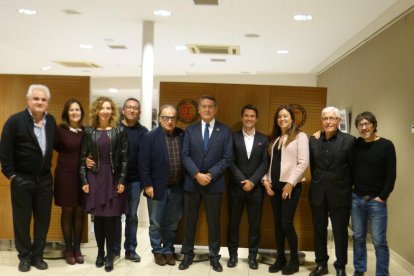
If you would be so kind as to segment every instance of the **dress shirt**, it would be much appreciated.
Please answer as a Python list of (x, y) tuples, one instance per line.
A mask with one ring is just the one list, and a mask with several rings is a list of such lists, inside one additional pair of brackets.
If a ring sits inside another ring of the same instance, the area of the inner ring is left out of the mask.
[(36, 125), (35, 119), (30, 109), (28, 109), (29, 112), (33, 119), (34, 128), (34, 132), (37, 139), (39, 145), (43, 154), (43, 156), (45, 156), (46, 150), (46, 134), (45, 130), (46, 120), (46, 112), (43, 114), (41, 126), (40, 127), (37, 123)]
[(242, 132), (244, 137), (244, 141), (246, 149), (248, 159), (250, 159), (250, 156), (252, 151), (254, 139), (255, 133), (255, 129), (253, 129), (253, 131), (251, 135), (248, 135), (243, 129)]
[[(208, 123), (210, 124), (209, 127), (209, 137), (211, 137), (213, 129), (214, 129), (215, 121), (215, 119), (214, 119)], [(206, 122), (205, 123), (202, 119), (201, 124), (202, 122), (202, 138), (204, 141), (204, 134)]]

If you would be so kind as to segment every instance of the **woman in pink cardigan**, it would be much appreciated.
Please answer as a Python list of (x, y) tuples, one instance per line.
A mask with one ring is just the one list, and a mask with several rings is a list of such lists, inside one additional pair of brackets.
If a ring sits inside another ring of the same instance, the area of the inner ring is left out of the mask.
[[(301, 182), (305, 180), (304, 175), (309, 163), (309, 144), (307, 135), (299, 130), (295, 125), (295, 116), (292, 108), (288, 105), (283, 105), (278, 108), (274, 117), (274, 123), (269, 146), (270, 163), (268, 172), (263, 178), (262, 183), (271, 199), (271, 203), (274, 215), (277, 250), (277, 258), (274, 264), (269, 267), (269, 272), (274, 273), (281, 271), (283, 275), (291, 275), (299, 271), (298, 244), (298, 240), (294, 225), (294, 216), (301, 192), (302, 186)], [(285, 254), (285, 240), (286, 238), (290, 249), (290, 261), (287, 265)]]

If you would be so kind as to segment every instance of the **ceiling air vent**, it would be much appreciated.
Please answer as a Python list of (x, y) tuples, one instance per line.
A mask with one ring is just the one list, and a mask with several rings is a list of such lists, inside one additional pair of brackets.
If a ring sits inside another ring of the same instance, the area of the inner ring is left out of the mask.
[(212, 54), (233, 55), (240, 55), (240, 48), (239, 46), (219, 45), (201, 45), (189, 44), (188, 43), (187, 48), (192, 54)]
[(81, 62), (63, 61), (53, 61), (56, 63), (62, 65), (66, 67), (75, 68), (100, 68), (100, 66), (95, 64), (91, 62)]
[(114, 49), (127, 49), (127, 47), (123, 45), (108, 45), (109, 48)]
[(197, 5), (219, 5), (219, 0), (194, 0), (194, 4)]

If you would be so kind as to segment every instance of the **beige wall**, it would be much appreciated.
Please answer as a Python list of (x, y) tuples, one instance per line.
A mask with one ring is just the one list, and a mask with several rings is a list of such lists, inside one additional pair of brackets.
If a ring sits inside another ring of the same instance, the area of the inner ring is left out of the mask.
[[(388, 226), (388, 241), (392, 250), (414, 266), (414, 241), (412, 237), (414, 228), (414, 187), (413, 183), (414, 175), (414, 135), (410, 131), (410, 127), (414, 122), (413, 106), (414, 102), (414, 12), (411, 12), (339, 62), (318, 76), (318, 86), (327, 87), (328, 91), (327, 104), (352, 111), (352, 121), (357, 114), (366, 110), (372, 111), (377, 117), (379, 135), (392, 140), (395, 144), (397, 155), (397, 180), (395, 190), (391, 195), (388, 202), (389, 219)], [(356, 129), (352, 125), (352, 135), (358, 135)]]

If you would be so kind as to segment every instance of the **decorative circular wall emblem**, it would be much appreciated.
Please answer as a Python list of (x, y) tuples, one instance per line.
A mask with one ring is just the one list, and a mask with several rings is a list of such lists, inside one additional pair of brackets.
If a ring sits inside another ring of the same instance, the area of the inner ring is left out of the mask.
[(191, 124), (197, 121), (200, 117), (198, 111), (198, 104), (195, 100), (191, 99), (183, 99), (177, 104), (178, 120), (183, 123), (186, 124)]
[(290, 104), (294, 112), (295, 116), (295, 125), (299, 128), (303, 126), (306, 122), (307, 118), (307, 116), (305, 108), (298, 104)]

